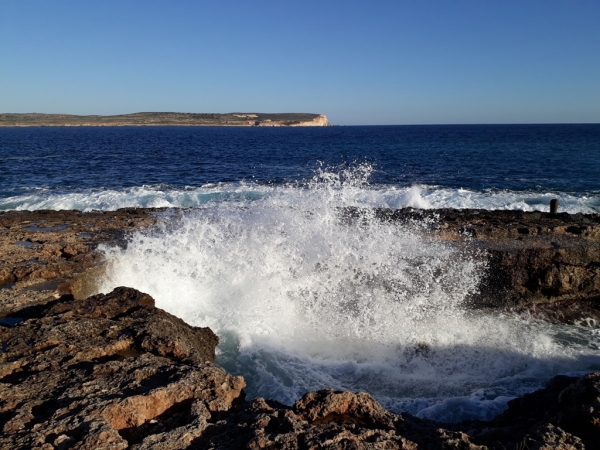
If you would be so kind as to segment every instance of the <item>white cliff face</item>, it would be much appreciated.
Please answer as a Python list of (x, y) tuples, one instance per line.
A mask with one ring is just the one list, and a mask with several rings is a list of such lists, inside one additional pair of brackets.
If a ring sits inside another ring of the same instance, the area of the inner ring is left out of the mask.
[(300, 122), (296, 124), (290, 125), (293, 126), (329, 126), (331, 125), (325, 115), (322, 114), (310, 121)]

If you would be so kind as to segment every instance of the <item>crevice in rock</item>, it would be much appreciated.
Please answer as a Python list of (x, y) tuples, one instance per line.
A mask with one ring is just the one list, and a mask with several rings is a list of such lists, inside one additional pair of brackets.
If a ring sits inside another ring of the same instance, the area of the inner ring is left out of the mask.
[(130, 316), (141, 310), (142, 310), (146, 307), (142, 305), (143, 306), (135, 306), (124, 311), (118, 314), (111, 318), (111, 320), (117, 321), (121, 319), (122, 318)]
[(58, 299), (52, 300), (48, 302), (41, 304), (37, 304), (30, 306), (26, 307), (6, 315), (6, 317), (16, 317), (25, 319), (23, 320), (34, 319), (38, 319), (44, 317), (51, 308), (58, 304), (62, 302), (74, 300), (73, 296), (70, 294), (65, 294)]
[(46, 401), (45, 401), (38, 405), (32, 407), (31, 412), (34, 417), (33, 423), (41, 423), (47, 420), (54, 413), (58, 406), (59, 402), (55, 399), (51, 399)]
[(162, 386), (166, 385), (171, 377), (176, 373), (176, 369), (168, 369), (168, 368), (153, 374), (145, 378), (140, 381), (138, 386), (127, 388), (122, 391), (124, 397), (128, 397), (145, 393), (156, 387)]
[(20, 368), (5, 376), (0, 379), (0, 383), (15, 385), (19, 384), (31, 376), (40, 372), (36, 371), (29, 371), (25, 369)]
[(94, 358), (89, 361), (81, 361), (77, 363), (70, 366), (69, 367), (74, 370), (81, 370), (87, 374), (91, 374), (94, 370), (96, 366), (108, 363), (114, 361), (122, 361), (129, 358), (139, 356), (143, 354), (143, 353), (130, 349), (124, 349), (111, 354), (108, 354), (100, 357)]
[(143, 441), (147, 436), (160, 433), (168, 430), (172, 430), (188, 424), (191, 420), (191, 410), (194, 399), (188, 399), (174, 404), (157, 417), (150, 419), (140, 426), (127, 428), (118, 430), (119, 434), (131, 445), (137, 444)]
[(44, 442), (52, 444), (56, 439), (59, 435), (55, 433), (49, 433), (45, 438)]
[(12, 411), (2, 411), (4, 412), (0, 412), (0, 430), (2, 430), (5, 424), (14, 416), (14, 412)]

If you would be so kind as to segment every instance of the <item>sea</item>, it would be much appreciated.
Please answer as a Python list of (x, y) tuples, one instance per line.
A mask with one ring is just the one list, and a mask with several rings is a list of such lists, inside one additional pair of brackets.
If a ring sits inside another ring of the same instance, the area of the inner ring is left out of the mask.
[[(600, 124), (550, 125), (339, 126), (314, 128), (160, 127), (70, 127), (0, 128), (0, 210), (113, 210), (126, 207), (157, 207), (160, 223), (155, 229), (130, 233), (126, 248), (104, 246), (107, 272), (99, 282), (102, 293), (119, 286), (131, 286), (154, 296), (157, 305), (195, 326), (209, 326), (219, 336), (216, 361), (231, 373), (245, 376), (247, 398), (264, 397), (291, 405), (307, 391), (325, 388), (367, 392), (392, 411), (448, 422), (476, 419), (488, 420), (505, 410), (508, 400), (539, 388), (556, 374), (578, 375), (600, 369), (600, 329), (597, 323), (556, 325), (503, 313), (475, 310), (465, 305), (487, 270), (485, 258), (470, 249), (437, 239), (428, 231), (435, 216), (404, 223), (383, 223), (372, 214), (373, 208), (459, 208), (548, 211), (550, 199), (559, 199), (559, 212), (600, 214)], [(358, 223), (343, 219), (348, 207), (359, 208), (365, 213)]]

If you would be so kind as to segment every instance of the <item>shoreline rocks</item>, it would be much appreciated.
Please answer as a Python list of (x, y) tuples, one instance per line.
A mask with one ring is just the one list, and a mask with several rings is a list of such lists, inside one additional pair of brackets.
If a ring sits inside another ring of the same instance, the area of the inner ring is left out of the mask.
[[(368, 394), (324, 390), (307, 393), (291, 407), (264, 399), (244, 400), (244, 378), (232, 376), (213, 363), (218, 338), (207, 328), (194, 327), (156, 307), (151, 296), (123, 286), (106, 295), (95, 293), (94, 279), (102, 273), (102, 255), (95, 250), (99, 244), (126, 245), (127, 232), (151, 228), (160, 221), (161, 209), (128, 209), (111, 212), (46, 211), (0, 212), (0, 448), (111, 448), (164, 449), (203, 448), (226, 449), (246, 448), (333, 449), (360, 448), (447, 449), (595, 449), (600, 441), (600, 372), (580, 378), (554, 377), (545, 388), (509, 402), (507, 410), (490, 422), (438, 423), (386, 411)], [(427, 233), (471, 249), (476, 257), (487, 258), (488, 270), (478, 295), (469, 300), (474, 307), (499, 309), (555, 321), (570, 322), (598, 318), (600, 291), (600, 215), (554, 215), (508, 211), (439, 210), (433, 211), (375, 210), (377, 218), (402, 223), (429, 219)], [(345, 211), (349, 226), (362, 217), (363, 211)]]
[(431, 221), (430, 232), (441, 239), (456, 242), (473, 250), (474, 256), (483, 259), (487, 265), (487, 269), (481, 281), (478, 292), (468, 300), (473, 307), (501, 309), (554, 322), (581, 323), (585, 325), (584, 321), (595, 321), (595, 325), (600, 324), (600, 214), (553, 214), (538, 212), (441, 209), (437, 210), (414, 210), (408, 209), (392, 210), (378, 209), (375, 214), (379, 219), (403, 223), (427, 220)]
[[(349, 226), (356, 226), (367, 213), (383, 221), (419, 224), (416, 229), (430, 234), (432, 238), (446, 240), (471, 251), (474, 257), (482, 259), (487, 267), (476, 294), (467, 300), (473, 307), (504, 309), (553, 321), (572, 322), (588, 318), (600, 321), (600, 214), (552, 214), (537, 212), (440, 209), (436, 210), (388, 209), (362, 210), (350, 208), (341, 212), (340, 217)], [(159, 223), (166, 208), (126, 208), (111, 212), (47, 211), (0, 211), (0, 315), (13, 305), (40, 300), (40, 292), (50, 292), (55, 296), (71, 292), (78, 299), (97, 293), (95, 281), (102, 273), (102, 255), (95, 250), (101, 244), (125, 247), (127, 234), (142, 229), (149, 229)], [(169, 209), (170, 216), (181, 214), (186, 210)]]
[(125, 246), (127, 233), (141, 229), (148, 228), (157, 223), (161, 209), (139, 209), (132, 208), (109, 212), (96, 211), (88, 213), (77, 211), (14, 211), (0, 212), (0, 317), (14, 310), (29, 304), (43, 303), (59, 297), (64, 294), (72, 294), (77, 298), (85, 298), (98, 292), (94, 281), (102, 274), (103, 256), (95, 250), (101, 244)]
[[(10, 327), (0, 327), (0, 339), (3, 351), (0, 355), (0, 425), (3, 431), (0, 448), (72, 448), (125, 448), (151, 434), (155, 443), (161, 441), (178, 442), (178, 449), (200, 434), (212, 416), (228, 409), (240, 396), (245, 383), (242, 378), (229, 375), (221, 368), (213, 363), (218, 339), (210, 329), (193, 327), (154, 306), (154, 300), (148, 295), (129, 288), (118, 288), (107, 295), (97, 295), (84, 300), (75, 300), (70, 294), (48, 303), (14, 312), (11, 317), (21, 321)], [(181, 414), (194, 425), (186, 434), (177, 433)]]
[(230, 375), (212, 362), (218, 339), (210, 329), (194, 327), (156, 307), (151, 297), (134, 289), (119, 287), (110, 293), (77, 300), (68, 294), (42, 305), (30, 306), (11, 314), (14, 323), (0, 326), (0, 430), (0, 448), (79, 449), (189, 449), (200, 448), (223, 449), (364, 449), (494, 449), (517, 448), (542, 449), (594, 449), (600, 440), (600, 372), (580, 378), (557, 376), (545, 388), (509, 402), (507, 410), (492, 421), (445, 424), (387, 411), (368, 394), (336, 391), (328, 389), (307, 393), (291, 407), (260, 398), (244, 401), (245, 382), (242, 377)]

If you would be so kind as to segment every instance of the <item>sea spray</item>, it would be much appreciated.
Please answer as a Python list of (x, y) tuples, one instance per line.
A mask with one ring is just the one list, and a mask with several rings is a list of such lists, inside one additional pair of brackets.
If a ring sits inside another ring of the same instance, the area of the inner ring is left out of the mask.
[[(183, 188), (165, 184), (140, 186), (117, 189), (98, 188), (84, 189), (68, 189), (36, 188), (7, 191), (0, 198), (0, 211), (7, 210), (77, 209), (85, 212), (97, 210), (111, 211), (127, 207), (150, 208), (187, 208), (202, 207), (219, 202), (240, 201), (258, 199), (274, 195), (280, 195), (282, 191), (293, 191), (298, 188), (298, 183), (275, 186), (250, 182), (228, 182), (207, 184), (200, 186), (188, 186)], [(549, 191), (542, 192), (501, 190), (490, 189), (479, 191), (462, 188), (456, 189), (418, 184), (409, 186), (367, 185), (356, 194), (355, 202), (366, 207), (402, 208), (409, 207), (422, 209), (453, 208), (518, 210), (548, 212), (550, 199), (559, 198), (560, 212), (577, 213), (600, 213), (600, 194), (582, 195)]]
[[(502, 411), (508, 399), (539, 387), (550, 375), (568, 370), (585, 370), (598, 363), (592, 336), (566, 343), (555, 336), (572, 331), (540, 323), (469, 310), (465, 302), (477, 287), (485, 265), (466, 248), (438, 240), (428, 232), (428, 222), (398, 223), (381, 222), (364, 204), (370, 194), (368, 167), (356, 171), (320, 172), (307, 184), (274, 188), (265, 196), (212, 199), (200, 209), (191, 209), (166, 218), (157, 229), (132, 235), (126, 249), (104, 248), (110, 264), (101, 288), (104, 293), (119, 285), (131, 286), (153, 295), (158, 306), (196, 326), (210, 326), (220, 338), (217, 361), (229, 371), (246, 377), (249, 397), (260, 396), (291, 404), (306, 391), (327, 387), (369, 392), (393, 411), (409, 411), (423, 417), (454, 421), (472, 418), (490, 418)], [(350, 206), (363, 212), (356, 220), (345, 213)]]

